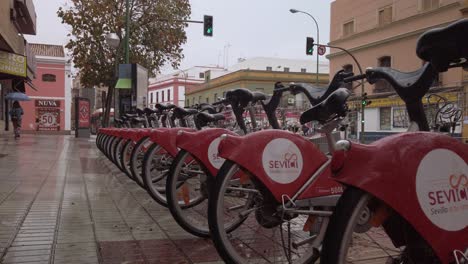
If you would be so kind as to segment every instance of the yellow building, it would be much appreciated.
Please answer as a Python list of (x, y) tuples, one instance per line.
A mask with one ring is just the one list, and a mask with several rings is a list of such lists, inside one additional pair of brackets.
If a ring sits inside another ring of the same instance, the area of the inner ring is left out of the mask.
[[(263, 92), (268, 95), (272, 94), (276, 82), (281, 82), (286, 85), (292, 82), (299, 83), (304, 83), (315, 84), (316, 80), (316, 75), (311, 73), (291, 72), (263, 71), (257, 70), (240, 70), (208, 81), (204, 83), (187, 90), (185, 98), (187, 107), (198, 103), (212, 103), (218, 100), (218, 98), (224, 98), (225, 93), (230, 90), (238, 88), (246, 88), (253, 91)], [(288, 106), (291, 108), (302, 108), (305, 102), (304, 97), (300, 95), (296, 96), (288, 95), (283, 98), (282, 106)], [(320, 86), (325, 87), (329, 81), (329, 74), (319, 74), (319, 82)]]

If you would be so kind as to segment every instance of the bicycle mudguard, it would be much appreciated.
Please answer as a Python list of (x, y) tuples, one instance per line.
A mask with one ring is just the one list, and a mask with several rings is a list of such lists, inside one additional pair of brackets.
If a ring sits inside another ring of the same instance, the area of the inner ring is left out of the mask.
[(171, 156), (176, 156), (178, 152), (178, 149), (176, 145), (176, 141), (177, 135), (179, 131), (185, 131), (190, 132), (195, 131), (194, 129), (190, 128), (170, 128), (168, 129), (164, 129), (155, 131), (151, 133), (150, 138), (151, 141), (157, 144), (167, 151)]
[(246, 136), (233, 136), (231, 135), (223, 136), (219, 146), (219, 156), (225, 159), (233, 161), (245, 169), (261, 181), (272, 194), (278, 202), (282, 202), (282, 196), (286, 195), (291, 199), (296, 193), (306, 182), (328, 159), (315, 145), (303, 137), (283, 130), (266, 130), (253, 133)]
[(221, 140), (220, 136), (224, 134), (231, 135), (238, 135), (226, 129), (218, 128), (211, 128), (205, 130), (194, 132), (184, 132), (178, 135), (176, 141), (176, 146), (181, 149), (184, 149), (197, 159), (204, 164), (204, 165), (212, 175), (216, 175), (219, 169), (226, 160), (218, 156), (218, 147)]
[(415, 229), (430, 245), (444, 264), (453, 261), (453, 250), (458, 249), (464, 251), (468, 246), (468, 146), (453, 138), (440, 134), (423, 132), (404, 133), (384, 138), (369, 145), (352, 144), (350, 150), (346, 152), (341, 170), (333, 178), (346, 185), (357, 187), (371, 194), (387, 204), (397, 213), (407, 220)]

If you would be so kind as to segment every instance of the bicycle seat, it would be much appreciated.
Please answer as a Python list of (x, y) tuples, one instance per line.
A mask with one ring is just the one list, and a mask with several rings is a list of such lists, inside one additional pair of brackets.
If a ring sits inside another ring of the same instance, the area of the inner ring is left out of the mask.
[(462, 19), (445, 27), (432, 29), (422, 34), (418, 40), (416, 48), (416, 52), (419, 58), (420, 58), (431, 63), (434, 68), (439, 72), (447, 71), (451, 63), (456, 63), (463, 59), (468, 59), (468, 19)]
[(135, 123), (141, 123), (145, 122), (145, 119), (142, 117), (135, 117), (131, 118), (131, 121)]
[(254, 102), (262, 100), (266, 100), (266, 95), (262, 93), (258, 92), (253, 92), (247, 89), (243, 88), (240, 88), (226, 92), (226, 100), (230, 102), (232, 106), (233, 105), (238, 105), (241, 107), (245, 107), (247, 106), (249, 102)]
[(300, 123), (303, 124), (313, 121), (317, 121), (321, 123), (325, 123), (333, 117), (336, 116), (345, 116), (347, 111), (346, 101), (350, 95), (350, 91), (345, 88), (339, 88), (328, 96), (325, 100), (322, 101), (303, 113), (300, 117)]
[(155, 107), (159, 110), (161, 111), (168, 110), (172, 109), (176, 107), (174, 104), (165, 104), (157, 103)]
[(366, 70), (367, 79), (371, 85), (380, 80), (385, 80), (389, 82), (400, 97), (407, 103), (420, 101), (432, 85), (437, 72), (433, 68), (430, 63), (426, 63), (423, 67), (413, 72), (406, 73), (387, 67), (370, 68)]
[(199, 112), (195, 109), (185, 109), (181, 107), (175, 107), (173, 110), (173, 116), (176, 118), (183, 118), (187, 116), (193, 115)]
[(353, 72), (346, 72), (343, 70), (339, 70), (334, 76), (332, 80), (326, 89), (313, 86), (309, 84), (303, 83), (293, 84), (291, 87), (291, 93), (294, 95), (301, 93), (301, 92), (305, 94), (311, 104), (315, 105), (326, 99), (329, 95), (338, 89), (344, 87), (344, 79), (353, 75)]
[(146, 108), (143, 110), (146, 115), (151, 115), (159, 112), (157, 111), (159, 110), (154, 110), (149, 108)]
[(199, 111), (202, 112), (208, 112), (210, 114), (214, 114), (218, 112), (216, 110), (212, 105), (206, 104), (199, 106)]
[(128, 119), (134, 118), (139, 116), (137, 115), (139, 114), (135, 114), (127, 113), (122, 116), (123, 117), (124, 117)]
[(224, 114), (218, 113), (220, 114), (210, 114), (203, 112), (199, 112), (195, 117), (195, 118), (197, 121), (205, 123), (214, 122), (225, 119)]
[(145, 112), (143, 109), (138, 108), (137, 107), (136, 112), (138, 115), (143, 115)]

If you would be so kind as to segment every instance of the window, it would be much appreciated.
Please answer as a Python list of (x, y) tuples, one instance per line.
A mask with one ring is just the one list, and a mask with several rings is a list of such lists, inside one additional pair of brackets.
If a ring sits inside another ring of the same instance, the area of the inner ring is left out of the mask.
[(56, 82), (56, 75), (50, 74), (43, 74), (42, 77), (42, 81), (47, 82)]
[(171, 89), (167, 90), (168, 94), (168, 101), (172, 100), (171, 99), (171, 90), (169, 90)]
[(427, 11), (435, 9), (439, 7), (439, 0), (421, 0), (421, 7), (422, 11)]
[(344, 24), (343, 25), (343, 37), (349, 36), (350, 35), (354, 33), (354, 21), (350, 21)]
[[(353, 65), (351, 64), (347, 64), (342, 67), (344, 71), (344, 72), (348, 73), (349, 72), (353, 72)], [(346, 88), (349, 90), (352, 90), (353, 86), (353, 82), (348, 82), (350, 83), (345, 83), (344, 86)]]
[(151, 91), (150, 96), (150, 103), (153, 103), (153, 94)]
[(154, 93), (156, 94), (156, 103), (160, 102), (159, 101), (159, 92)]
[(398, 128), (407, 128), (409, 125), (409, 119), (407, 111), (405, 107), (394, 107), (393, 110), (393, 127)]
[(378, 20), (379, 26), (382, 26), (391, 23), (393, 19), (392, 18), (392, 13), (393, 9), (392, 6), (388, 6), (378, 11), (378, 16), (379, 22)]
[(223, 94), (222, 98), (225, 99), (226, 95), (226, 91), (224, 91)]
[(272, 67), (271, 66), (267, 66), (266, 69), (266, 71), (272, 71)]
[(391, 107), (383, 107), (379, 109), (380, 111), (380, 130), (391, 130)]
[(203, 103), (202, 102), (202, 96), (199, 96), (198, 101), (199, 104)]
[(186, 104), (186, 106), (190, 106), (190, 101), (191, 100), (187, 99)]
[(217, 102), (218, 100), (217, 96), (218, 98), (218, 94), (216, 92), (213, 97), (214, 98), (213, 102)]
[(204, 79), (205, 77), (205, 73), (201, 72), (200, 74), (199, 72), (199, 77), (200, 79)]
[(161, 101), (164, 102), (165, 100), (165, 91), (163, 91), (165, 90), (161, 91), (161, 95), (162, 93), (161, 98), (162, 96)]
[[(375, 83), (374, 93), (388, 92), (392, 92), (393, 90), (392, 86), (386, 81), (384, 80), (380, 80)], [(378, 66), (381, 67), (391, 67), (391, 57), (389, 56), (384, 56), (378, 59)]]
[(301, 73), (306, 73), (307, 72), (306, 68), (301, 68)]
[(286, 67), (284, 67), (284, 72), (289, 72), (290, 70), (290, 68)]
[(209, 99), (210, 98), (206, 97), (206, 103), (209, 104)]

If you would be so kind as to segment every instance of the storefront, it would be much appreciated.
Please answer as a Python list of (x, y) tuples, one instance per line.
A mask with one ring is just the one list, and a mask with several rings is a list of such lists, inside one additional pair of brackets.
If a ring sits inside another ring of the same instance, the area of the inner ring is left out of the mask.
[(20, 103), (24, 111), (22, 129), (24, 133), (64, 134), (70, 134), (71, 116), (71, 92), (70, 65), (65, 56), (63, 46), (58, 45), (38, 44), (30, 43), (31, 49), (35, 55), (36, 61), (36, 76), (31, 85), (26, 85), (25, 92), (31, 100)]
[(9, 130), (10, 127), (8, 113), (11, 106), (11, 102), (7, 101), (4, 97), (10, 92), (25, 92), (25, 81), (28, 75), (27, 65), (27, 61), (26, 56), (4, 51), (0, 51), (0, 107), (2, 115), (1, 114), (0, 120), (2, 121), (1, 130)]

